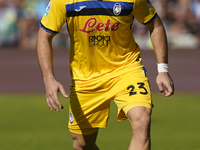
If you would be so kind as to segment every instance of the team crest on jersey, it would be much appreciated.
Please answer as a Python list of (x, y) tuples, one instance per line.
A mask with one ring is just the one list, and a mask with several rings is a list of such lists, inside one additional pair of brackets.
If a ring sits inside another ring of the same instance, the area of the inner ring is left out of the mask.
[(44, 14), (47, 16), (48, 16), (51, 6), (51, 5), (50, 1), (46, 9)]
[(118, 16), (121, 12), (121, 7), (120, 3), (116, 3), (113, 8), (113, 11), (114, 15)]
[(70, 124), (73, 124), (73, 116), (71, 112), (69, 115), (69, 120)]
[(150, 5), (151, 5), (151, 4), (150, 0), (146, 0), (148, 1), (146, 3)]

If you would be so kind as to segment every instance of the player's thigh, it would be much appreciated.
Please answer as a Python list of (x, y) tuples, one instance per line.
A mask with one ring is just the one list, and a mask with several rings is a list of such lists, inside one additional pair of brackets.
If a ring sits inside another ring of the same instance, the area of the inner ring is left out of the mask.
[(109, 115), (110, 104), (110, 100), (106, 100), (106, 92), (100, 92), (93, 90), (92, 92), (92, 90), (85, 92), (86, 91), (76, 92), (72, 87), (71, 89), (70, 99), (69, 114), (69, 121), (68, 126), (71, 132), (78, 134), (88, 135), (94, 133), (98, 131), (98, 128), (104, 128), (106, 127)]

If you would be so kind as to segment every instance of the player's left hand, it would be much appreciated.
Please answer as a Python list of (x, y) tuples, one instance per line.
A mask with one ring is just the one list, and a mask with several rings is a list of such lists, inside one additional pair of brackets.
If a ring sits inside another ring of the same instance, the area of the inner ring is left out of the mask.
[(158, 75), (156, 79), (156, 82), (158, 86), (160, 92), (167, 97), (168, 97), (174, 94), (174, 84), (169, 74), (170, 73), (165, 72), (162, 72), (158, 73)]

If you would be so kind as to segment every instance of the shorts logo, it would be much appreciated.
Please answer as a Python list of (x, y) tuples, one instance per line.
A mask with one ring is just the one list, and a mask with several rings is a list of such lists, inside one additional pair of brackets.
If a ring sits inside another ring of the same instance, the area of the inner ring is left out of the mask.
[(118, 30), (120, 23), (118, 22), (114, 22), (116, 23), (112, 24), (110, 19), (108, 19), (105, 23), (101, 22), (97, 23), (98, 22), (96, 18), (89, 18), (85, 23), (82, 29), (79, 29), (79, 31), (89, 34), (87, 33), (91, 33), (95, 31), (103, 31), (103, 30), (107, 32), (107, 31), (112, 30), (110, 31), (114, 31)]
[(44, 14), (47, 16), (48, 16), (51, 6), (51, 5), (50, 1), (46, 9)]
[(89, 43), (90, 47), (97, 46), (109, 46), (107, 45), (111, 43), (110, 36), (99, 35), (97, 36), (89, 36)]
[(69, 115), (69, 120), (70, 124), (73, 124), (73, 116), (71, 112)]
[(120, 3), (116, 3), (113, 8), (113, 11), (114, 15), (118, 16), (121, 12), (121, 7)]

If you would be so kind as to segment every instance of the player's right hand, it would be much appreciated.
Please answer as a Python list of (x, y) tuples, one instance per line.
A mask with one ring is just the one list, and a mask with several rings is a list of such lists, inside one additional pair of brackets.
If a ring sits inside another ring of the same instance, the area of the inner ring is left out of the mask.
[(60, 102), (58, 98), (58, 92), (62, 92), (60, 93), (66, 98), (68, 98), (68, 96), (62, 84), (61, 84), (57, 81), (54, 79), (49, 79), (45, 81), (46, 98), (46, 101), (48, 106), (50, 110), (54, 110), (53, 109), (58, 112), (59, 111), (58, 107), (62, 109), (64, 108), (62, 104)]

